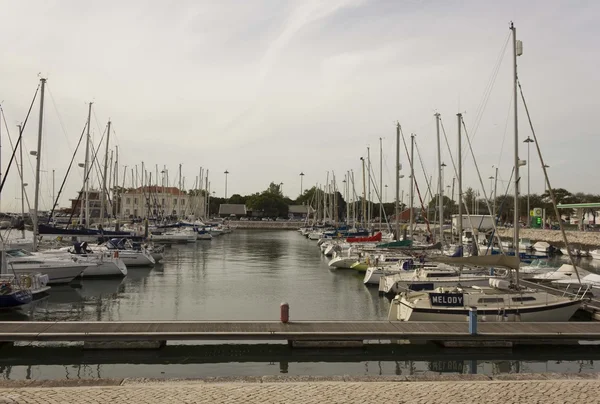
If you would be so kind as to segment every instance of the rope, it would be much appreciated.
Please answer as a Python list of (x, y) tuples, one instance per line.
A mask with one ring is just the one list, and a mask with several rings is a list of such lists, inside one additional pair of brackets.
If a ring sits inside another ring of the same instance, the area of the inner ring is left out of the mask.
[[(433, 234), (430, 228), (430, 224), (425, 211), (423, 202), (416, 178), (412, 178), (412, 182), (414, 182), (420, 202), (421, 202), (421, 212), (426, 214), (424, 215), (427, 229), (427, 231), (433, 239)], [(403, 142), (409, 163), (412, 167), (412, 162), (408, 150), (405, 138), (401, 127), (400, 126), (400, 130)], [(413, 209), (412, 205), (411, 209)], [(412, 204), (412, 200), (411, 203)]]
[[(464, 129), (469, 149), (473, 158), (474, 163), (479, 181), (484, 195), (484, 199), (489, 212), (493, 212), (492, 211), (486, 191), (475, 156), (472, 147), (471, 141), (469, 138), (466, 126), (461, 116), (461, 121)], [(492, 221), (493, 227), (495, 234), (497, 231), (496, 225), (495, 221)], [(504, 254), (500, 240), (499, 240), (499, 247), (502, 253)]]
[[(5, 128), (6, 128), (7, 134), (11, 148), (15, 147), (13, 144), (9, 129), (6, 121), (5, 114), (3, 110), (1, 104), (0, 106), (0, 115), (3, 119)], [(27, 193), (25, 189), (23, 189), (23, 194), (24, 194), (28, 209), (28, 211), (32, 209), (31, 208)], [(21, 168), (19, 164), (18, 163), (16, 164), (19, 175), (19, 177), (22, 183), (23, 183), (23, 173)], [(22, 161), (21, 164), (22, 166)]]
[(12, 164), (14, 160), (17, 149), (22, 139), (23, 132), (25, 128), (39, 90), (40, 88), (40, 84), (36, 89), (35, 93), (29, 108), (20, 133), (14, 148), (6, 171), (0, 185), (0, 194), (4, 188), (5, 183)]
[(53, 203), (52, 209), (48, 218), (47, 224), (49, 224), (50, 220), (53, 216), (54, 211), (62, 192), (69, 174), (71, 169), (77, 152), (81, 143), (87, 127), (87, 120), (83, 127), (82, 133), (76, 147), (75, 151), (72, 155), (72, 158), (67, 169), (67, 171), (64, 177), (57, 196), (55, 201)]
[(520, 81), (518, 79), (517, 82), (525, 109), (536, 147), (544, 175), (550, 197), (551, 197), (554, 211), (560, 227), (562, 237), (568, 252), (569, 258), (577, 276), (578, 281), (581, 285), (581, 279), (572, 254), (571, 251), (563, 224), (559, 214), (555, 195), (550, 183), (546, 168), (546, 165), (543, 158), (536, 133), (533, 126), (531, 118), (524, 96)]

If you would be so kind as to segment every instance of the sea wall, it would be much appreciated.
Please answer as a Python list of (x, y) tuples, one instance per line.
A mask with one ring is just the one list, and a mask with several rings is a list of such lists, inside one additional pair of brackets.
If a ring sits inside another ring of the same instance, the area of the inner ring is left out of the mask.
[[(554, 246), (563, 247), (564, 243), (561, 231), (557, 230), (529, 229), (519, 229), (519, 238), (530, 238), (533, 243), (540, 241), (544, 241)], [(600, 247), (600, 232), (590, 231), (591, 232), (575, 231), (566, 231), (567, 239), (570, 244), (575, 245), (581, 245), (590, 248), (596, 248)], [(499, 234), (502, 239), (512, 239), (514, 233), (512, 228), (508, 229), (498, 229)]]
[(304, 221), (279, 221), (281, 222), (273, 221), (229, 221), (229, 226), (236, 229), (259, 229), (282, 230), (296, 230), (304, 225)]

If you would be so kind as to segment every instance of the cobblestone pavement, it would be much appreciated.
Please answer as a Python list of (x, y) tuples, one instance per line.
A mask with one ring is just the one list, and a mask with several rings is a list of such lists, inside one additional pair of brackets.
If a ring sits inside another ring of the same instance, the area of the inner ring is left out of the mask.
[(516, 380), (428, 381), (320, 381), (280, 382), (276, 381), (240, 382), (174, 381), (119, 381), (112, 385), (108, 382), (100, 381), (101, 385), (83, 386), (79, 383), (71, 384), (75, 387), (0, 387), (0, 403), (33, 403), (37, 404), (76, 403), (88, 404), (103, 403), (210, 403), (214, 404), (225, 403), (265, 404), (282, 403), (337, 403), (344, 404), (387, 403), (499, 403), (504, 404), (521, 403), (600, 403), (600, 380), (582, 378), (563, 380)]

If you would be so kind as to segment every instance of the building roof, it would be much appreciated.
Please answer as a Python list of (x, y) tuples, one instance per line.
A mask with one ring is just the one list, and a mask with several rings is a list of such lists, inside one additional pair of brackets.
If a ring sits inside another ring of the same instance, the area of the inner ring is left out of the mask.
[(165, 193), (175, 195), (185, 195), (184, 191), (183, 191), (176, 187), (149, 186), (140, 187), (133, 189), (129, 189), (124, 193), (129, 194), (138, 194), (147, 193), (160, 194)]
[(304, 214), (313, 213), (314, 209), (308, 205), (290, 205), (289, 208), (288, 212), (292, 214)]
[(600, 203), (576, 203), (574, 204), (558, 204), (557, 207), (559, 209), (583, 208), (600, 208)]
[(247, 209), (245, 205), (246, 204), (220, 204), (219, 209), (219, 215), (246, 215), (247, 213)]

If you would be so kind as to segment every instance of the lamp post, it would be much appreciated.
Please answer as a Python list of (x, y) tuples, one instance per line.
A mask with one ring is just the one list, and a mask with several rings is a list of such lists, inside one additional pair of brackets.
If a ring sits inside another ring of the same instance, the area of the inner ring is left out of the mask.
[(526, 225), (530, 226), (530, 211), (531, 213), (530, 206), (530, 169), (531, 165), (530, 160), (530, 144), (534, 142), (533, 138), (532, 140), (529, 136), (522, 142), (527, 143), (527, 162), (528, 166), (527, 191), (527, 208), (528, 224)]
[(228, 174), (229, 174), (228, 170), (226, 170), (224, 171), (225, 177), (225, 194), (224, 196), (226, 200), (227, 198), (227, 188)]
[[(544, 177), (544, 192), (545, 194), (548, 190), (547, 189), (547, 184), (545, 176)], [(548, 168), (551, 166), (547, 165), (544, 165), (544, 168)]]
[(306, 175), (302, 172), (298, 175), (300, 175), (301, 186), (300, 188), (301, 190), (300, 195), (304, 194), (303, 193), (303, 176)]
[(284, 183), (282, 181), (279, 185), (281, 194), (283, 197), (283, 187)]

